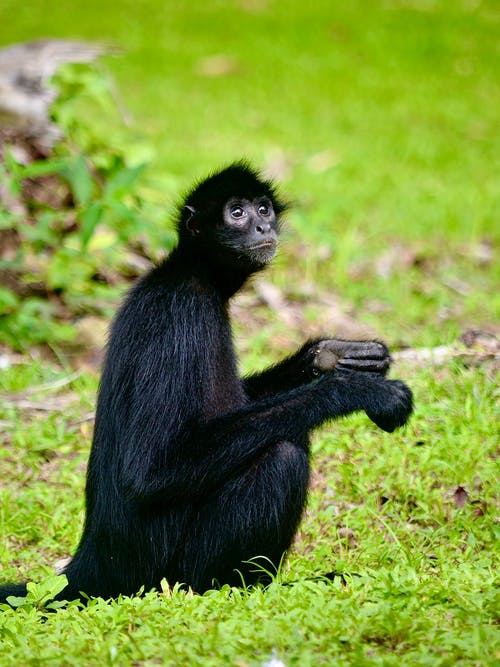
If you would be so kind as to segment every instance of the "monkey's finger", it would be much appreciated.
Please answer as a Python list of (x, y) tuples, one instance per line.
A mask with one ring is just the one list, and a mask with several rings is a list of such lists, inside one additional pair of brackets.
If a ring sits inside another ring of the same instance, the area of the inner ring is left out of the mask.
[(321, 341), (318, 345), (319, 352), (326, 351), (330, 352), (340, 357), (367, 359), (382, 359), (389, 356), (389, 351), (385, 345), (376, 341), (346, 341), (334, 339)]
[(391, 433), (397, 428), (402, 425), (394, 421), (389, 419), (378, 416), (373, 416), (368, 414), (368, 416), (372, 422), (376, 424), (378, 427), (386, 432)]
[(391, 414), (381, 415), (379, 414), (375, 415), (368, 412), (366, 413), (370, 420), (383, 430), (389, 433), (391, 433), (395, 430), (404, 426), (408, 420), (409, 416), (409, 413), (405, 414)]
[(345, 368), (345, 369), (379, 373), (384, 373), (390, 368), (390, 359), (387, 357), (379, 359), (353, 358), (346, 358), (344, 357), (338, 361), (337, 368)]

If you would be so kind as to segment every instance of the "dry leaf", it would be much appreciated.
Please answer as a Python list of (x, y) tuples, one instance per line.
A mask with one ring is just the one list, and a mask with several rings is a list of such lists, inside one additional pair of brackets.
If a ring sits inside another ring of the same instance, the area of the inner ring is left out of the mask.
[(457, 486), (453, 494), (454, 504), (456, 509), (462, 508), (468, 502), (469, 496), (466, 490), (461, 486)]

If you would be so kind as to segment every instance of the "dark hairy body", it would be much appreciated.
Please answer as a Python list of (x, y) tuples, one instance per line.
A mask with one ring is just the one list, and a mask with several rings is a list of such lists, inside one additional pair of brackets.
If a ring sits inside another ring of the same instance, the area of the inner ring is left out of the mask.
[[(385, 378), (390, 361), (386, 346), (376, 341), (355, 342), (330, 339), (308, 341), (297, 353), (259, 374), (239, 378), (228, 313), (228, 302), (251, 275), (265, 267), (275, 254), (283, 206), (272, 185), (241, 162), (203, 181), (186, 196), (178, 216), (179, 244), (166, 261), (143, 277), (130, 292), (113, 323), (98, 398), (94, 438), (87, 472), (85, 525), (79, 547), (65, 571), (69, 583), (58, 597), (71, 600), (83, 594), (107, 598), (159, 587), (162, 579), (181, 583), (200, 592), (221, 584), (240, 585), (267, 581), (253, 559), (263, 557), (264, 568), (278, 567), (293, 539), (305, 505), (309, 476), (309, 433), (327, 421), (362, 409), (382, 429), (392, 431), (406, 422), (412, 410), (412, 393), (402, 382)], [(0, 586), (0, 600), (26, 593), (25, 583)]]

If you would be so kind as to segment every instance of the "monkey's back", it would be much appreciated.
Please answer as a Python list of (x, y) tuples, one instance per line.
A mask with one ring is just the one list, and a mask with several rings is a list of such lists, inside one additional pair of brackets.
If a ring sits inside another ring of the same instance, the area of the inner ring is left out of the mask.
[[(128, 294), (113, 323), (98, 396), (94, 437), (87, 471), (85, 528), (78, 550), (66, 571), (71, 587), (93, 595), (109, 596), (136, 592), (142, 585), (147, 589), (158, 585), (162, 577), (182, 582), (185, 538), (196, 519), (196, 502), (158, 496), (141, 501), (140, 490), (148, 491), (148, 472), (164, 468), (168, 478), (170, 451), (178, 448), (190, 426), (244, 405), (247, 400), (238, 377), (226, 304), (215, 290), (188, 276), (179, 278), (177, 267), (172, 271), (168, 261), (140, 280)], [(194, 487), (189, 494), (196, 496)]]

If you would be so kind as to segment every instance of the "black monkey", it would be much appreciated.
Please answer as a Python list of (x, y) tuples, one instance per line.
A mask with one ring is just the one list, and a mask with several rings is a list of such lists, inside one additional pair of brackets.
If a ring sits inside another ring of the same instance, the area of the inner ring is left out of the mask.
[[(228, 314), (228, 301), (250, 276), (268, 264), (276, 252), (281, 215), (285, 208), (271, 183), (262, 179), (246, 163), (236, 163), (201, 182), (187, 195), (178, 212), (179, 243), (168, 259), (144, 276), (129, 293), (112, 326), (98, 398), (94, 438), (88, 466), (85, 527), (77, 552), (65, 570), (69, 583), (58, 598), (69, 599), (80, 597), (80, 593), (107, 598), (157, 588), (164, 577), (171, 585), (178, 581), (200, 592), (220, 584), (252, 584), (263, 579), (252, 558), (265, 556), (264, 567), (277, 566), (290, 546), (305, 506), (309, 474), (309, 433), (328, 420), (362, 410), (383, 429), (390, 432), (406, 422), (412, 410), (412, 394), (403, 382), (384, 378), (390, 362), (388, 350), (382, 343), (329, 340), (308, 341), (296, 354), (265, 371), (239, 379)], [(1, 586), (0, 599), (26, 593), (25, 584)]]

